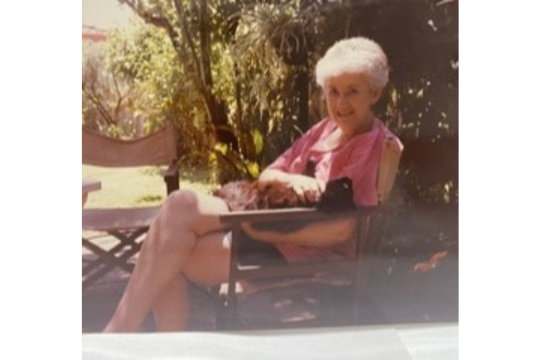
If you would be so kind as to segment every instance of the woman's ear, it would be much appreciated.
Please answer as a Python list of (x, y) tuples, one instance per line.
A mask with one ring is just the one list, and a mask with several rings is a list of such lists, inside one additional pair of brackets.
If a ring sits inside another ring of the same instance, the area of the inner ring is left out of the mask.
[(372, 99), (371, 100), (371, 104), (372, 106), (376, 104), (380, 97), (382, 93), (382, 89), (378, 88), (376, 89), (372, 89), (371, 92)]

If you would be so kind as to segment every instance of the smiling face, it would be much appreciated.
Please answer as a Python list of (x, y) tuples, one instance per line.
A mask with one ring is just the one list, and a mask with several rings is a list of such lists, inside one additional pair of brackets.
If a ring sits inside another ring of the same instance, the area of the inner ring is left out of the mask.
[(324, 90), (327, 107), (330, 116), (341, 130), (346, 137), (348, 137), (365, 132), (370, 130), (373, 117), (371, 110), (371, 106), (377, 101), (382, 91), (371, 89), (367, 76), (361, 73), (345, 73), (343, 74), (329, 78), (324, 85)]

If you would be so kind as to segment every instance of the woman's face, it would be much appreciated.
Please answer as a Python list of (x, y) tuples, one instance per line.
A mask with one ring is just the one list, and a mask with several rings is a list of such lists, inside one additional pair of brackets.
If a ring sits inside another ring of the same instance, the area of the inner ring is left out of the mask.
[(346, 73), (341, 75), (329, 78), (325, 84), (324, 90), (327, 107), (330, 116), (345, 135), (352, 135), (364, 132), (370, 129), (372, 118), (371, 107), (378, 99), (381, 93), (380, 89), (375, 91), (370, 88), (367, 76), (361, 73)]

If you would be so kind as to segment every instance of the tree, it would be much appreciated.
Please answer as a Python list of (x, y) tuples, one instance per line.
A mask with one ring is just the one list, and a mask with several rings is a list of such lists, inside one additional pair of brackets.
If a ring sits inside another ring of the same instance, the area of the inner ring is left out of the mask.
[(106, 47), (104, 43), (86, 43), (83, 47), (82, 80), (82, 97), (83, 123), (87, 126), (97, 130), (106, 132), (113, 136), (119, 136), (126, 135), (132, 132), (134, 124), (130, 120), (127, 110), (131, 102), (131, 90), (124, 78), (108, 70), (106, 62)]
[[(218, 169), (221, 181), (238, 176), (258, 176), (265, 136), (277, 128), (271, 125), (283, 120), (277, 118), (285, 112), (283, 104), (284, 98), (279, 82), (284, 79), (287, 67), (274, 55), (282, 40), (279, 30), (287, 29), (287, 21), (292, 20), (299, 1), (291, 1), (279, 6), (251, 1), (238, 3), (230, 0), (203, 1), (163, 0), (140, 1), (136, 0), (121, 0), (137, 13), (148, 24), (163, 29), (177, 54), (178, 66), (204, 102), (209, 124), (208, 128), (215, 141), (213, 156), (221, 165)], [(265, 19), (256, 23), (249, 23), (250, 13), (264, 14), (265, 9), (271, 20), (284, 19), (276, 28), (267, 28), (277, 22), (264, 23)], [(258, 30), (259, 37), (250, 38), (248, 33)], [(269, 57), (253, 52), (263, 48)], [(305, 116), (300, 120), (305, 122), (303, 128), (307, 127)], [(256, 45), (262, 39), (261, 46)]]
[(179, 66), (178, 55), (168, 40), (168, 36), (162, 29), (144, 25), (129, 32), (121, 31), (116, 31), (109, 33), (107, 57), (107, 61), (110, 71), (128, 80), (131, 89), (133, 101), (130, 110), (132, 117), (144, 124), (144, 133), (152, 132), (161, 127), (166, 123), (172, 123), (177, 129), (181, 140), (178, 144), (179, 153), (189, 156), (190, 160), (201, 160), (201, 154), (192, 150), (209, 147), (209, 137), (206, 130), (206, 114), (204, 110), (204, 101), (187, 75), (184, 68)]
[(148, 24), (156, 26), (165, 30), (182, 66), (186, 68), (185, 74), (195, 85), (196, 91), (203, 97), (208, 116), (216, 141), (225, 144), (235, 150), (239, 149), (237, 139), (231, 131), (228, 122), (227, 106), (224, 101), (216, 96), (214, 89), (213, 59), (212, 38), (213, 33), (211, 27), (214, 17), (214, 9), (209, 8), (207, 0), (194, 1), (176, 0), (171, 1), (153, 0), (144, 1), (136, 0), (119, 0), (131, 8)]

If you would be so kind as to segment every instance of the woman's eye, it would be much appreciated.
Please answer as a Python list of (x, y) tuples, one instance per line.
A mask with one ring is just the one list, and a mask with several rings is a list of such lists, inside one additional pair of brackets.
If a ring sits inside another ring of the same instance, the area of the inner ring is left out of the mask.
[(336, 96), (338, 95), (338, 91), (334, 89), (330, 89), (328, 92), (329, 95), (332, 96)]

